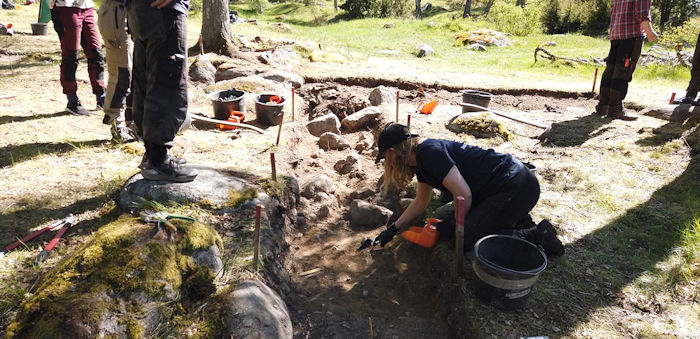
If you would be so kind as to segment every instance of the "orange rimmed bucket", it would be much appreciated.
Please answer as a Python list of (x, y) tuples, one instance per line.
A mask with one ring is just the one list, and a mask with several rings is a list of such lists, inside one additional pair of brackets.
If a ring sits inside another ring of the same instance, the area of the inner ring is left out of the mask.
[[(241, 123), (245, 120), (245, 115), (241, 112), (237, 111), (231, 111), (229, 118), (225, 121), (236, 123)], [(217, 127), (222, 130), (233, 130), (237, 128), (236, 126), (232, 126), (223, 124), (217, 124)]]

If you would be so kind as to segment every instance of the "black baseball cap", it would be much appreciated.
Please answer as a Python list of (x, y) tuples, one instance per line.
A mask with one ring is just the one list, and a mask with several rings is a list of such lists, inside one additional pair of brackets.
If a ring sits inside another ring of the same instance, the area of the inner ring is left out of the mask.
[(413, 137), (417, 137), (419, 135), (409, 133), (407, 127), (401, 124), (393, 123), (384, 128), (384, 130), (379, 134), (378, 141), (379, 152), (376, 158), (375, 163), (379, 163), (380, 160), (384, 158), (386, 151), (391, 148), (398, 145), (402, 142)]

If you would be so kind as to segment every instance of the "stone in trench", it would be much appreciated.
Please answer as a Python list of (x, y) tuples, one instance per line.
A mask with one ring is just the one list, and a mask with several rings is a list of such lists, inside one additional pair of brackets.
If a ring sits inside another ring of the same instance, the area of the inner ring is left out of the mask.
[(426, 56), (434, 54), (434, 50), (430, 45), (424, 44), (419, 44), (417, 47), (418, 51), (417, 53), (417, 57), (421, 58)]
[(225, 321), (231, 338), (287, 339), (291, 339), (293, 335), (293, 329), (287, 306), (276, 292), (263, 283), (257, 280), (248, 280), (240, 283), (233, 292), (227, 306), (228, 310), (225, 314)]
[(357, 152), (361, 154), (365, 151), (371, 150), (372, 146), (374, 142), (371, 136), (370, 136), (366, 133), (362, 133), (360, 136), (358, 141), (354, 148)]
[(341, 136), (330, 132), (326, 132), (321, 135), (318, 141), (319, 147), (324, 150), (343, 150), (351, 147), (349, 141)]
[(361, 170), (361, 163), (359, 154), (355, 153), (352, 153), (345, 158), (340, 160), (334, 165), (334, 169), (341, 175), (347, 174), (351, 172)]
[(307, 199), (313, 199), (317, 194), (321, 192), (329, 194), (335, 194), (335, 185), (329, 177), (324, 174), (315, 174), (305, 179), (301, 186), (301, 196)]
[(200, 56), (195, 57), (194, 62), (190, 65), (189, 70), (189, 77), (191, 81), (206, 84), (213, 84), (215, 81), (215, 77), (216, 69), (206, 56)]
[(349, 131), (356, 131), (366, 127), (370, 127), (376, 125), (379, 121), (382, 114), (379, 108), (375, 106), (371, 106), (349, 115), (342, 120), (341, 126)]
[(331, 113), (319, 117), (310, 121), (306, 124), (307, 130), (314, 136), (319, 137), (323, 134), (327, 132), (338, 134), (340, 133), (339, 127), (340, 129), (341, 124), (336, 115)]
[(273, 70), (260, 74), (263, 78), (274, 81), (278, 82), (283, 83), (287, 82), (292, 84), (296, 88), (300, 88), (305, 82), (304, 78), (299, 75), (295, 73), (285, 71), (277, 70)]
[(372, 106), (376, 106), (385, 105), (383, 104), (395, 105), (396, 101), (395, 102), (396, 92), (386, 87), (382, 86), (378, 86), (372, 90), (369, 96), (369, 100)]
[(387, 208), (369, 203), (363, 200), (356, 199), (351, 202), (349, 213), (351, 223), (369, 229), (374, 229), (387, 223), (392, 214), (392, 212)]

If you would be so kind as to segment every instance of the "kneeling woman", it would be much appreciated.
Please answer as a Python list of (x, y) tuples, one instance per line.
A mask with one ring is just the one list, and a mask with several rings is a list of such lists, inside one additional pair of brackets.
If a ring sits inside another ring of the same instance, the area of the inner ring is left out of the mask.
[[(524, 164), (509, 154), (503, 154), (458, 142), (438, 139), (419, 139), (402, 124), (391, 124), (381, 132), (378, 139), (379, 151), (376, 162), (384, 158), (384, 180), (382, 188), (385, 192), (393, 188), (400, 189), (409, 184), (415, 174), (417, 178), (416, 197), (396, 221), (384, 234), (395, 233), (396, 229), (404, 229), (425, 210), (429, 203), (433, 188), (465, 199), (465, 251), (470, 250), (481, 237), (510, 230), (517, 235), (544, 247), (548, 255), (561, 255), (565, 251), (551, 224), (546, 219), (536, 226), (528, 214), (539, 199), (540, 190), (537, 178)], [(454, 234), (454, 222), (441, 222), (436, 226), (441, 236), (446, 236)], [(389, 240), (379, 239), (384, 244)]]

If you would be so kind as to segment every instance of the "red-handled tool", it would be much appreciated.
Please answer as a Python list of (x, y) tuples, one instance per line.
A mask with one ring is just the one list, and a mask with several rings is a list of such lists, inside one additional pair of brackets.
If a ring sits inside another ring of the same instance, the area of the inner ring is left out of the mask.
[(47, 251), (47, 257), (48, 255), (48, 251), (51, 251), (61, 237), (74, 221), (72, 213), (65, 218), (49, 223), (39, 230), (32, 233), (7, 246), (7, 247), (0, 252), (0, 257), (22, 245), (36, 238), (42, 234), (48, 231), (54, 231), (60, 229), (59, 233), (54, 237), (46, 248), (41, 252)]

